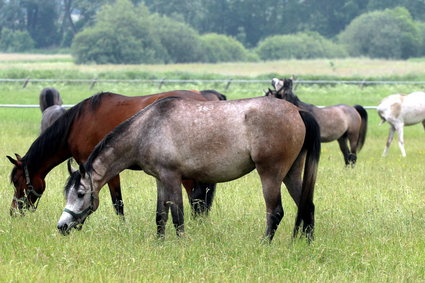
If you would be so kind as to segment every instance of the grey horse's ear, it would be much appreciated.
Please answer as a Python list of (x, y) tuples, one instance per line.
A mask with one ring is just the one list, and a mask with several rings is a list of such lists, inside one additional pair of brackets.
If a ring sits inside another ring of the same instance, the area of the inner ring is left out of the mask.
[(82, 162), (79, 166), (80, 175), (83, 176), (86, 174), (86, 169), (83, 163)]
[(77, 171), (77, 169), (72, 166), (72, 158), (70, 158), (69, 160), (68, 158), (67, 165), (68, 171), (70, 175), (71, 175)]

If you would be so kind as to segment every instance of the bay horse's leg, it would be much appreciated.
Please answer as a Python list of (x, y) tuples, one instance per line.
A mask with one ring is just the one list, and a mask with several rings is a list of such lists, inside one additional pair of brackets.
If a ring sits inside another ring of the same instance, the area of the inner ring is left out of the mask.
[(179, 236), (184, 233), (184, 221), (183, 200), (181, 190), (181, 179), (168, 176), (159, 180), (157, 178), (157, 216), (156, 214), (157, 233), (158, 237), (165, 237), (165, 226), (168, 219), (168, 211), (171, 210), (172, 218), (174, 226), (176, 230), (176, 234)]
[(281, 196), (281, 188), (280, 188), (283, 177), (279, 172), (280, 170), (276, 168), (264, 168), (260, 166), (256, 166), (262, 183), (263, 195), (265, 200), (266, 208), (266, 221), (267, 225), (265, 234), (265, 238), (271, 243), (279, 224), (282, 219), (284, 215), (284, 210), (282, 205)]
[(392, 142), (394, 136), (395, 128), (392, 124), (390, 124), (389, 133), (386, 144), (386, 146), (382, 155), (384, 157), (388, 154), (389, 148)]
[(186, 190), (192, 210), (192, 215), (197, 216), (203, 214), (208, 214), (212, 204), (213, 200), (215, 194), (216, 184), (205, 183), (191, 180), (183, 180), (182, 183)]
[(342, 152), (344, 157), (345, 165), (348, 166), (350, 162), (349, 161), (349, 156), (350, 152), (347, 143), (347, 136), (345, 133), (343, 136), (338, 139), (339, 146), (341, 151)]
[(124, 204), (122, 200), (122, 197), (120, 183), (120, 179), (119, 175), (117, 175), (109, 180), (108, 185), (113, 205), (117, 215), (122, 216), (124, 216)]
[(403, 124), (399, 125), (396, 125), (396, 130), (398, 134), (398, 144), (401, 151), (402, 156), (405, 157), (406, 157), (406, 154), (404, 146), (404, 131)]

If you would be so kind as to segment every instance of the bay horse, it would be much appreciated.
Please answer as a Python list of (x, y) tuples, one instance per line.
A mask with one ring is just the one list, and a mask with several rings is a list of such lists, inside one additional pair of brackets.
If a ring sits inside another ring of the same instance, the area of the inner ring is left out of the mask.
[[(16, 153), (16, 159), (6, 156), (14, 166), (10, 178), (15, 188), (10, 212), (13, 216), (17, 210), (22, 214), (23, 209), (35, 210), (46, 186), (45, 177), (52, 169), (68, 158), (72, 157), (79, 163), (86, 161), (89, 155), (97, 143), (116, 126), (130, 117), (148, 105), (159, 99), (170, 96), (174, 96), (201, 101), (227, 99), (224, 95), (212, 90), (195, 91), (176, 90), (151, 95), (130, 97), (112, 93), (100, 93), (84, 100), (68, 110), (34, 141), (23, 158)], [(190, 180), (183, 181), (195, 214), (209, 211), (213, 199), (215, 190), (215, 184), (207, 184)], [(122, 199), (119, 175), (111, 177), (108, 183), (112, 200), (117, 215), (124, 215), (124, 207)]]
[(280, 183), (284, 182), (298, 209), (293, 236), (296, 236), (300, 226), (303, 222), (303, 232), (310, 241), (313, 235), (314, 223), (314, 210), (313, 195), (320, 152), (320, 129), (312, 115), (283, 100), (276, 100), (270, 97), (260, 97), (220, 102), (214, 101), (202, 102), (174, 97), (168, 97), (153, 103), (117, 127), (96, 146), (86, 162), (80, 165), (79, 170), (70, 172), (70, 176), (65, 187), (66, 206), (56, 227), (64, 234), (68, 234), (71, 228), (81, 227), (87, 216), (96, 210), (99, 204), (98, 194), (103, 185), (112, 177), (129, 167), (138, 166), (146, 173), (156, 178), (157, 186), (157, 206), (156, 215), (157, 235), (162, 238), (165, 234), (165, 227), (170, 209), (177, 235), (184, 233), (184, 215), (180, 179), (188, 178), (210, 183), (225, 182), (236, 179), (256, 169), (261, 180), (266, 207), (267, 227), (265, 237), (271, 241), (284, 213), (281, 201)]
[(404, 146), (404, 133), (403, 127), (413, 125), (418, 123), (422, 123), (425, 129), (425, 92), (414, 92), (407, 95), (397, 94), (391, 95), (383, 99), (377, 107), (377, 111), (380, 118), (382, 119), (381, 124), (387, 121), (390, 125), (389, 133), (385, 148), (382, 156), (386, 156), (388, 152), (395, 133), (396, 131), (398, 134), (398, 143), (402, 156), (405, 157), (406, 153)]
[(67, 110), (62, 107), (62, 100), (60, 96), (59, 91), (54, 88), (44, 88), (41, 92), (39, 96), (40, 110), (42, 111), (42, 115), (40, 132), (43, 132)]
[[(346, 166), (354, 166), (357, 160), (357, 154), (361, 149), (365, 142), (367, 131), (367, 125), (368, 115), (365, 109), (360, 105), (350, 106), (345, 104), (341, 104), (324, 107), (318, 107), (314, 105), (303, 102), (293, 93), (292, 88), (293, 84), (291, 79), (285, 79), (281, 80), (274, 78), (271, 85), (275, 88), (275, 92), (270, 90), (265, 94), (288, 101), (299, 107), (313, 114), (319, 124), (321, 132), (321, 142), (329, 142), (337, 140), (341, 151), (343, 155)], [(349, 148), (347, 143), (349, 143)]]

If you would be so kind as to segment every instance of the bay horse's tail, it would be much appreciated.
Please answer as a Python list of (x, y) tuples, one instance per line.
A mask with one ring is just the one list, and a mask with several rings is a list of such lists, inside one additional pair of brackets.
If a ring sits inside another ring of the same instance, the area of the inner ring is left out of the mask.
[(303, 232), (307, 237), (309, 241), (313, 240), (314, 222), (314, 211), (315, 209), (313, 201), (314, 192), (314, 188), (316, 180), (321, 148), (320, 137), (320, 129), (317, 122), (310, 112), (300, 111), (300, 114), (304, 122), (306, 129), (306, 134), (301, 154), (307, 153), (305, 162), (302, 186), (301, 197), (298, 207), (298, 211), (295, 224), (293, 236), (296, 237), (302, 221), (303, 223)]
[(354, 107), (360, 115), (362, 120), (357, 143), (357, 152), (359, 152), (363, 146), (365, 142), (367, 132), (367, 128), (368, 116), (367, 111), (360, 105), (354, 105)]

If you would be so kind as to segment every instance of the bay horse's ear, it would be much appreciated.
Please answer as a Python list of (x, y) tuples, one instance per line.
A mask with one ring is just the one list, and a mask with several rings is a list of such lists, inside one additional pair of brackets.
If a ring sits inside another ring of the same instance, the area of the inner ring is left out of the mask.
[(78, 170), (72, 166), (72, 158), (69, 158), (67, 162), (67, 166), (69, 174), (71, 175)]
[(6, 156), (7, 158), (13, 165), (18, 166), (19, 166), (19, 164), (18, 160), (16, 160), (9, 156)]
[(22, 160), (21, 156), (15, 153), (16, 158), (17, 158), (16, 160), (14, 159), (10, 156), (6, 156), (10, 162), (14, 165), (18, 167), (22, 166), (22, 164), (21, 160)]

